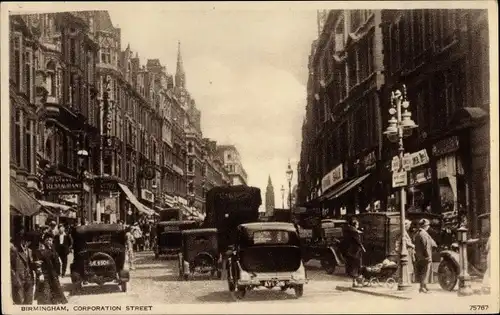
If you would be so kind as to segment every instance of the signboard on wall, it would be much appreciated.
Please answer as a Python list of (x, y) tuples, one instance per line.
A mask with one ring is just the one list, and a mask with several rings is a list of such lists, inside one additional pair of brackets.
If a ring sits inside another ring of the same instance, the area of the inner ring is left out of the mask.
[(150, 191), (146, 189), (142, 189), (141, 192), (141, 198), (144, 200), (146, 200), (152, 203), (154, 203), (154, 194)]
[(50, 193), (79, 194), (81, 193), (83, 187), (82, 182), (76, 179), (71, 178), (60, 175), (46, 175), (44, 181), (44, 188), (45, 192)]
[(458, 136), (452, 136), (454, 137), (447, 138), (440, 141), (433, 145), (432, 150), (432, 154), (435, 156), (439, 156), (454, 152), (455, 151), (459, 149), (459, 140)]
[(321, 184), (321, 188), (322, 192), (324, 192), (329, 188), (333, 186), (339, 182), (343, 179), (343, 166), (344, 165), (340, 164), (336, 167), (326, 175), (323, 178)]

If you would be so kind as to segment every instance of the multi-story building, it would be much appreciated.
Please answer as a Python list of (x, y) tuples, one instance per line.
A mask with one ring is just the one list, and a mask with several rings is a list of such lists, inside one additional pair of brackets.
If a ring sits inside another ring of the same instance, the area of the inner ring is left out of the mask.
[[(302, 153), (299, 170), (299, 181), (301, 202), (308, 202), (329, 210), (330, 214), (345, 212), (354, 213), (366, 207), (376, 199), (377, 183), (376, 161), (380, 159), (381, 149), (381, 130), (379, 125), (380, 91), (384, 82), (382, 58), (375, 58), (382, 53), (382, 33), (379, 26), (381, 19), (381, 11), (359, 10), (332, 10), (328, 14), (319, 38), (314, 44), (309, 63), (308, 101), (303, 129)], [(352, 189), (355, 183), (360, 186), (356, 189)]]
[(204, 184), (205, 192), (215, 187), (224, 186), (230, 185), (230, 180), (227, 171), (224, 167), (223, 161), (217, 153), (217, 145), (216, 141), (211, 140), (207, 138), (204, 138), (204, 169)]
[[(83, 160), (79, 164), (77, 152), (84, 149), (90, 154), (94, 153), (93, 140), (98, 133), (98, 117), (95, 110), (95, 60), (98, 47), (85, 21), (76, 14), (67, 12), (65, 13), (21, 15), (11, 16), (11, 37), (10, 92), (13, 105), (11, 109), (12, 149), (12, 176), (23, 186), (27, 187), (43, 206), (53, 210), (52, 217), (66, 217), (68, 213), (60, 213), (69, 207), (60, 204), (69, 200), (74, 205), (93, 204), (93, 193), (91, 185), (84, 181), (82, 176), (84, 168), (90, 176), (95, 171), (87, 161)], [(42, 225), (48, 216), (35, 217), (35, 222)], [(91, 215), (83, 206), (79, 212), (83, 215)]]
[(319, 38), (313, 45), (309, 66), (308, 99), (303, 127), (302, 151), (299, 166), (299, 203), (331, 210), (331, 214), (339, 215), (379, 209), (383, 211), (398, 210), (398, 192), (392, 188), (391, 161), (397, 153), (397, 146), (387, 140), (382, 133), (388, 125), (391, 92), (395, 90), (406, 91), (413, 119), (418, 125), (413, 134), (404, 140), (405, 151), (418, 158), (412, 160), (412, 168), (409, 174), (408, 211), (429, 211), (450, 218), (458, 218), (457, 214), (466, 214), (473, 236), (477, 231), (477, 215), (489, 210), (489, 92), (488, 20), (486, 10), (332, 10), (328, 14)]
[(234, 145), (221, 145), (217, 147), (217, 151), (224, 163), (224, 167), (227, 171), (230, 178), (231, 185), (247, 185), (247, 173), (243, 167), (239, 153), (237, 149)]
[(185, 126), (187, 150), (187, 159), (186, 163), (189, 203), (190, 206), (195, 208), (200, 211), (204, 212), (205, 196), (205, 172), (204, 161), (205, 157), (203, 136), (201, 131), (200, 120), (201, 116), (200, 112), (196, 107), (195, 101), (191, 100), (190, 104), (188, 105), (186, 125)]

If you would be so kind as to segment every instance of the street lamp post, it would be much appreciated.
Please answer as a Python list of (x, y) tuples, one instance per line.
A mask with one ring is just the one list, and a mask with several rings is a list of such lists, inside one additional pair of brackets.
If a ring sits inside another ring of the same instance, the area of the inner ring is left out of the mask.
[[(399, 172), (404, 172), (407, 177), (406, 170), (403, 170), (403, 164), (404, 148), (403, 139), (411, 134), (413, 129), (418, 127), (411, 118), (411, 113), (407, 110), (410, 105), (406, 94), (406, 86), (403, 84), (403, 93), (399, 90), (393, 91), (391, 95), (391, 107), (389, 111), (391, 118), (389, 121), (389, 125), (384, 133), (391, 142), (398, 142), (399, 164)], [(408, 289), (410, 286), (410, 281), (408, 273), (408, 252), (404, 236), (405, 226), (405, 203), (406, 205), (405, 185), (402, 185), (400, 189), (400, 223), (401, 235), (400, 244), (399, 277), (398, 290), (402, 291)]]
[(89, 154), (87, 150), (83, 149), (80, 149), (77, 153), (80, 165), (80, 170), (79, 175), (81, 183), (80, 202), (80, 221), (82, 225), (84, 224), (86, 212), (85, 209), (85, 203), (84, 199), (85, 191), (84, 185), (85, 175), (86, 168), (85, 170), (85, 163), (88, 159)]
[(283, 210), (285, 208), (284, 205), (284, 197), (285, 189), (283, 184), (281, 188), (282, 200), (282, 206)]
[(288, 161), (288, 165), (286, 173), (289, 186), (289, 207), (291, 210), (292, 206), (292, 196), (291, 187), (291, 183), (293, 176), (293, 171), (290, 164), (290, 161)]

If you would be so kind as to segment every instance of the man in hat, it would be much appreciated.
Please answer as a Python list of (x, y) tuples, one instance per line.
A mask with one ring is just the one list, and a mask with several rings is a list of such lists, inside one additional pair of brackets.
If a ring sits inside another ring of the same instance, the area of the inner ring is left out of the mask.
[(427, 283), (429, 278), (432, 267), (432, 250), (436, 245), (435, 241), (432, 238), (427, 231), (429, 230), (430, 224), (429, 220), (425, 219), (421, 219), (419, 222), (420, 227), (416, 235), (414, 244), (415, 248), (415, 272), (417, 281), (420, 283), (419, 293), (426, 293), (429, 291), (427, 287)]
[(13, 288), (12, 298), (15, 304), (32, 304), (33, 300), (34, 276), (34, 263), (32, 251), (30, 248), (30, 241), (28, 235), (22, 232), (15, 237), (14, 241), (11, 245), (11, 274), (14, 276), (12, 280)]

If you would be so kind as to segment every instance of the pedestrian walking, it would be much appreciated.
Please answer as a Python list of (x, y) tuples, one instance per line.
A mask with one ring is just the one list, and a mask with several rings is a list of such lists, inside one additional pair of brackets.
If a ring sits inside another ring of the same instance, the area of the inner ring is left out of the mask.
[(352, 278), (352, 284), (354, 288), (361, 285), (359, 283), (362, 277), (360, 274), (361, 262), (362, 255), (365, 251), (365, 249), (361, 242), (361, 236), (362, 231), (359, 230), (359, 221), (355, 218), (351, 217), (348, 222), (343, 232), (343, 241), (342, 248), (344, 253), (346, 270), (347, 275)]
[(132, 227), (131, 232), (133, 236), (135, 241), (134, 246), (134, 250), (138, 252), (140, 251), (142, 244), (143, 238), (143, 234), (139, 226), (138, 222), (135, 222), (133, 226)]
[(428, 293), (429, 289), (428, 289), (427, 285), (432, 267), (432, 251), (436, 244), (432, 238), (427, 231), (429, 230), (430, 224), (429, 220), (425, 219), (420, 219), (419, 224), (420, 228), (415, 237), (415, 271), (417, 280), (420, 284), (419, 293)]
[(11, 262), (12, 288), (13, 286), (12, 296), (14, 304), (20, 304), (29, 305), (33, 303), (34, 275), (34, 264), (33, 255), (30, 246), (30, 241), (27, 234), (22, 233), (15, 237), (14, 241), (11, 245)]
[(61, 275), (63, 277), (65, 277), (67, 269), (68, 256), (71, 250), (72, 244), (72, 239), (70, 235), (66, 233), (64, 225), (60, 224), (59, 229), (58, 235), (54, 238), (54, 247), (61, 261), (61, 268), (62, 266)]
[(66, 304), (67, 300), (62, 289), (59, 278), (61, 268), (59, 258), (53, 247), (53, 237), (49, 234), (45, 234), (43, 238), (43, 243), (40, 247), (35, 256), (37, 261), (36, 263), (39, 267), (37, 269), (37, 277), (35, 295), (38, 304)]
[[(413, 279), (414, 272), (415, 252), (415, 246), (412, 241), (412, 239), (410, 236), (411, 221), (409, 220), (405, 220), (405, 229), (403, 237), (405, 246), (406, 246), (408, 255), (408, 261), (407, 265), (408, 279)], [(400, 253), (400, 247), (401, 237), (398, 237), (397, 240), (395, 248), (396, 253)], [(398, 269), (400, 265), (398, 263)]]
[(135, 269), (134, 264), (134, 251), (133, 253), (135, 240), (130, 227), (126, 227), (126, 251), (128, 259), (129, 264), (129, 268), (130, 270), (134, 270)]

